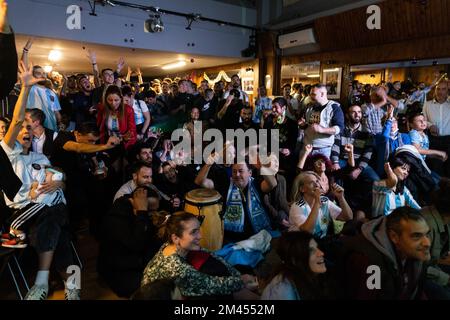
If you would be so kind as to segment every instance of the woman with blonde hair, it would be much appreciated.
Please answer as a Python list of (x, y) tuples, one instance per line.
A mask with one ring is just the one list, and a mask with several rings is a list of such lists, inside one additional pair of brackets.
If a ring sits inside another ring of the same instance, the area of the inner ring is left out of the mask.
[(322, 196), (323, 192), (320, 182), (320, 177), (315, 172), (307, 171), (300, 174), (295, 178), (292, 189), (292, 203), (289, 214), (290, 231), (306, 231), (319, 238), (324, 238), (325, 236), (334, 232), (333, 223), (333, 219), (347, 221), (353, 219), (353, 213), (344, 196), (344, 189), (335, 183), (331, 187), (333, 195), (335, 196), (340, 206), (338, 206), (326, 197)]

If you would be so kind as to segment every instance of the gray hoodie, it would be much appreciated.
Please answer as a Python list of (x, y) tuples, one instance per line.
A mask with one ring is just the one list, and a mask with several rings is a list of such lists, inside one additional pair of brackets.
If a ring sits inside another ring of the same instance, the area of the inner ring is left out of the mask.
[[(396, 256), (395, 249), (393, 245), (389, 239), (387, 234), (386, 223), (386, 217), (382, 215), (382, 217), (372, 220), (362, 225), (361, 230), (363, 236), (381, 253), (388, 258), (391, 262), (394, 269), (399, 272), (398, 260)], [(418, 260), (413, 260), (413, 267), (414, 277), (417, 281), (420, 277), (420, 274), (423, 270), (423, 263)], [(417, 285), (414, 291), (413, 296), (415, 296), (417, 292)]]

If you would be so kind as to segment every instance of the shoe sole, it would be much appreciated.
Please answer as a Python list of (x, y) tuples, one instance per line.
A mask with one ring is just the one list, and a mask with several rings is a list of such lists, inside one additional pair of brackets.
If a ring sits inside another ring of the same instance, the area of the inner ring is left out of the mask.
[(26, 248), (27, 246), (27, 244), (22, 244), (10, 245), (3, 243), (2, 244), (3, 247), (12, 248)]

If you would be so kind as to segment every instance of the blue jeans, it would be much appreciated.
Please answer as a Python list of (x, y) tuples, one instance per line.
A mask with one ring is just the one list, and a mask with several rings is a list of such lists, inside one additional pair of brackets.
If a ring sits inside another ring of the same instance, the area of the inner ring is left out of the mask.
[[(376, 172), (374, 171), (375, 170), (368, 165), (363, 169), (363, 170), (359, 176), (358, 178), (361, 178), (365, 180), (373, 182), (375, 181), (379, 181), (381, 179), (380, 178)], [(348, 166), (348, 164), (347, 160), (344, 160), (340, 159), (339, 162), (339, 166), (343, 169)]]

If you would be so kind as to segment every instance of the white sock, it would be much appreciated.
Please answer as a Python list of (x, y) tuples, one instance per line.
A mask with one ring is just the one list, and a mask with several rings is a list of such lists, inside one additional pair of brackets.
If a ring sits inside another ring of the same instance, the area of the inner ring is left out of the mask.
[(49, 271), (50, 270), (39, 270), (37, 273), (36, 279), (35, 281), (35, 285), (44, 286), (48, 287)]
[(65, 281), (65, 289), (70, 290), (76, 289), (80, 289), (76, 282), (76, 281), (72, 280), (74, 281)]

